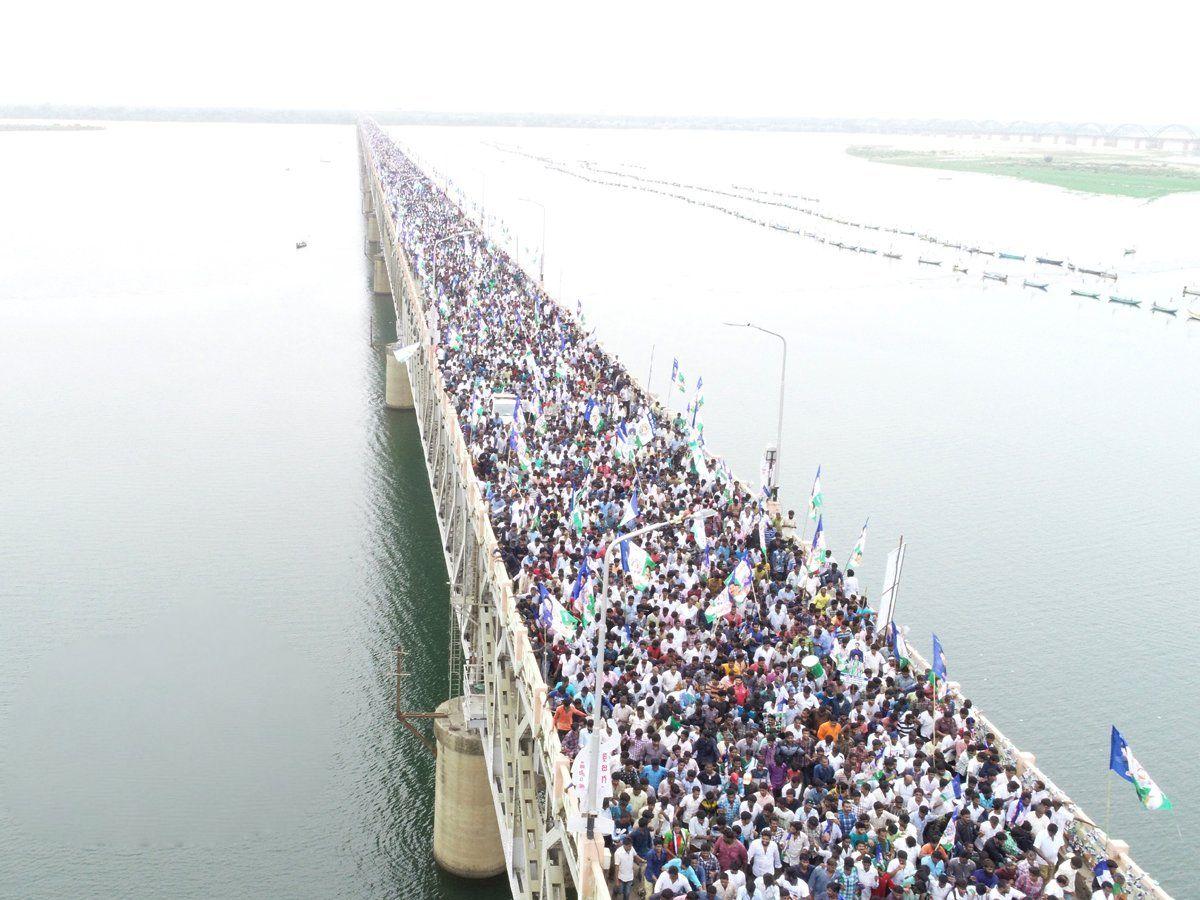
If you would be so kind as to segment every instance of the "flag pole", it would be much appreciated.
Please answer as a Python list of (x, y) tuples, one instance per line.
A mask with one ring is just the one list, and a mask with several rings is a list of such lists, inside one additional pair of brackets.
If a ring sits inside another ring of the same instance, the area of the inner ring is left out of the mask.
[(653, 370), (656, 344), (653, 344), (652, 347), (650, 357), (649, 369), (645, 385), (646, 392), (649, 394), (651, 390), (651, 381)]
[(1111, 778), (1112, 774), (1112, 769), (1110, 764), (1106, 777), (1106, 782), (1107, 786), (1106, 793), (1105, 841), (1105, 855), (1108, 856), (1110, 837), (1112, 784)]

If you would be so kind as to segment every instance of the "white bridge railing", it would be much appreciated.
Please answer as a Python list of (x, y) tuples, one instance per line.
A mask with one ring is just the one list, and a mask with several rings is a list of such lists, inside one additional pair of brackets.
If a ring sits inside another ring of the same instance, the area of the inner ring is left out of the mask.
[(453, 617), (462, 644), (464, 705), (468, 721), (481, 732), (489, 780), (514, 897), (535, 900), (565, 900), (569, 896), (607, 900), (609, 893), (600, 861), (599, 839), (590, 844), (567, 825), (578, 818), (578, 801), (571, 787), (570, 761), (562, 754), (547, 699), (547, 690), (524, 623), (516, 607), (513, 585), (505, 568), (455, 408), (449, 398), (425, 319), (426, 299), (397, 238), (398, 225), (387, 206), (368, 145), (360, 136), (360, 147), (396, 315), (398, 340), (422, 345), (420, 352), (409, 361), (408, 369), (450, 583)]

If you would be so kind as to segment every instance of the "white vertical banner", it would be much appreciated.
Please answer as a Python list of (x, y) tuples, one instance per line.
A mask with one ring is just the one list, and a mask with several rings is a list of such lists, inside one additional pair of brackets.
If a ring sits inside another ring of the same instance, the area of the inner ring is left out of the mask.
[(892, 620), (894, 612), (902, 570), (906, 546), (901, 539), (900, 545), (888, 554), (883, 587), (880, 596), (880, 600), (875, 629), (878, 633), (885, 630)]
[(594, 810), (589, 808), (591, 772), (591, 747), (590, 742), (578, 751), (572, 765), (572, 783), (580, 798), (580, 810), (585, 814), (601, 812), (604, 802), (612, 796), (612, 777), (620, 767), (621, 757), (620, 753), (621, 743), (619, 734), (604, 733), (601, 747), (599, 779), (600, 789), (598, 800), (601, 807)]

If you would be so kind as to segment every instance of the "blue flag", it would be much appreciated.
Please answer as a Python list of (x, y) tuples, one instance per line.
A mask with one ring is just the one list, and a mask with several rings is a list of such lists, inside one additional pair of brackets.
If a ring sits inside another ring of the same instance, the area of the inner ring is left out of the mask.
[(538, 585), (540, 597), (538, 616), (538, 623), (541, 627), (546, 628), (550, 626), (552, 622), (552, 602), (549, 593), (543, 584)]
[(942, 646), (936, 634), (932, 634), (933, 649), (932, 672), (934, 677), (939, 680), (944, 682), (946, 679), (946, 661)]
[(1156, 784), (1145, 769), (1133, 755), (1126, 741), (1114, 725), (1111, 732), (1110, 751), (1110, 767), (1120, 777), (1134, 785), (1136, 791), (1144, 806), (1149, 809), (1173, 809), (1172, 803)]

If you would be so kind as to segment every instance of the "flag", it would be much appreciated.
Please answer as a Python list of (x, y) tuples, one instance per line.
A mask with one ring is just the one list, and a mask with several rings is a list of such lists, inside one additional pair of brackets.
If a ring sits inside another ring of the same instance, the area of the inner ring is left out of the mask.
[(635, 588), (640, 591), (648, 587), (650, 582), (649, 574), (655, 565), (653, 561), (645, 550), (631, 541), (626, 540), (620, 543), (620, 553), (622, 570), (630, 575)]
[(572, 493), (570, 511), (569, 517), (570, 525), (577, 533), (581, 535), (585, 526), (585, 516), (581, 497), (582, 491), (576, 491)]
[(698, 547), (707, 550), (708, 542), (704, 521), (702, 517), (697, 516), (692, 519), (692, 526), (693, 536)]
[(813, 557), (816, 565), (821, 564), (825, 559), (826, 544), (823, 529), (823, 516), (818, 518), (816, 529), (813, 536), (811, 548)]
[(738, 599), (746, 593), (753, 579), (753, 572), (743, 556), (726, 581), (726, 589), (732, 599)]
[(704, 402), (704, 396), (702, 391), (703, 381), (702, 376), (697, 382), (692, 404), (692, 427), (695, 428), (698, 413)]
[(593, 430), (598, 433), (602, 428), (604, 423), (602, 414), (599, 405), (594, 398), (590, 398), (585, 408), (584, 418)]
[(522, 471), (528, 471), (530, 467), (529, 461), (525, 446), (525, 443), (514, 425), (510, 432), (509, 445), (517, 460), (519, 466)]
[(398, 341), (396, 344), (390, 345), (388, 349), (392, 352), (395, 359), (398, 363), (405, 363), (420, 349), (420, 344), (416, 343), (406, 346), (401, 347)]
[(553, 602), (549, 593), (543, 584), (538, 584), (539, 596), (540, 597), (538, 611), (538, 625), (544, 629), (550, 627), (553, 621)]
[(462, 349), (462, 342), (461, 335), (456, 327), (452, 326), (448, 329), (446, 342), (450, 349), (457, 351)]
[(932, 634), (933, 652), (930, 673), (930, 680), (938, 686), (938, 693), (940, 697), (944, 691), (946, 679), (946, 658), (941, 644), (936, 634)]
[(621, 422), (615, 431), (613, 438), (613, 453), (615, 458), (621, 461), (627, 462), (631, 462), (634, 458), (636, 451), (632, 442), (625, 422)]
[(820, 483), (821, 467), (819, 466), (815, 477), (810, 495), (809, 506), (809, 519), (818, 520), (823, 509), (823, 496)]
[(708, 622), (711, 623), (731, 612), (732, 608), (732, 599), (728, 585), (716, 597), (711, 600), (705, 612), (705, 616)]
[(952, 813), (939, 841), (939, 846), (949, 855), (953, 853), (954, 846), (956, 842), (956, 826), (959, 810), (956, 808)]
[(904, 666), (909, 664), (906, 643), (895, 622), (891, 622), (890, 625), (891, 648), (898, 665)]
[(864, 554), (869, 522), (869, 517), (862, 528), (858, 539), (852, 550), (847, 562), (847, 568), (860, 566)]
[(619, 527), (624, 528), (636, 520), (639, 514), (638, 501), (638, 493), (635, 487), (630, 497), (626, 499), (623, 510), (622, 516), (618, 523)]
[(655, 434), (652, 420), (648, 412), (644, 412), (635, 425), (634, 434), (634, 441), (635, 447), (639, 450), (651, 443)]
[(556, 636), (569, 640), (573, 640), (578, 632), (580, 620), (569, 611), (558, 598), (552, 598), (552, 619), (550, 625)]
[(1110, 768), (1122, 778), (1134, 785), (1136, 791), (1143, 805), (1149, 809), (1173, 809), (1172, 804), (1133, 755), (1126, 741), (1114, 725), (1111, 732), (1110, 757)]
[(682, 370), (678, 367), (677, 360), (672, 373), (677, 375), (676, 381), (679, 393), (682, 395), (686, 393), (686, 378)]

